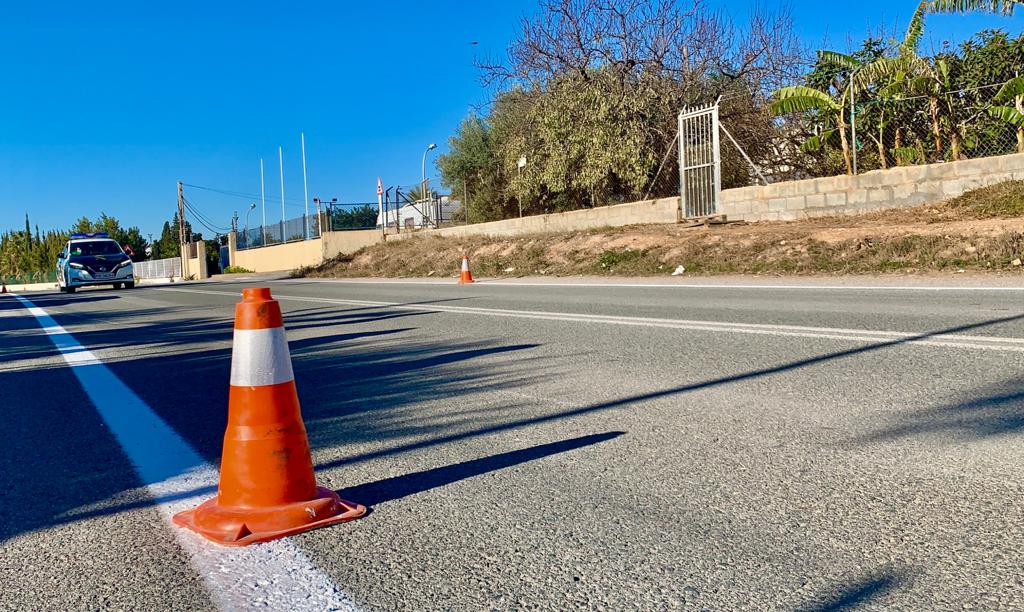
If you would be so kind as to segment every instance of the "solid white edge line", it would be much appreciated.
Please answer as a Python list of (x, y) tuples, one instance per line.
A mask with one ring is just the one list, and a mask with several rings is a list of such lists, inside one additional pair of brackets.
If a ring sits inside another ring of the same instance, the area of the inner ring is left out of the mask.
[[(284, 295), (277, 294), (275, 299), (358, 306), (367, 306), (409, 311), (424, 311), (561, 321), (599, 323), (688, 330), (844, 340), (860, 342), (904, 342), (908, 344), (1012, 352), (1024, 352), (1024, 338), (938, 334), (924, 337), (919, 333), (882, 330), (829, 328), (690, 320), (683, 320), (551, 312), (547, 311), (526, 311), (426, 304), (408, 305), (400, 303)], [(236, 292), (176, 288), (161, 290), (215, 295), (236, 296)]]
[(141, 481), (157, 502), (155, 508), (201, 577), (212, 600), (223, 611), (259, 609), (313, 611), (328, 610), (357, 611), (356, 604), (294, 544), (285, 539), (241, 548), (219, 546), (171, 522), (174, 514), (193, 507), (212, 495), (218, 483), (217, 469), (205, 460), (106, 366), (101, 360), (79, 343), (45, 311), (20, 295), (13, 295), (25, 308), (60, 352), (95, 407), (128, 456)]
[[(494, 280), (478, 280), (473, 284), (486, 287), (497, 286), (525, 287), (602, 288), (726, 289), (767, 290), (775, 289), (786, 290), (801, 290), (900, 291), (946, 291), (950, 292), (995, 291), (1024, 292), (1024, 287), (973, 286), (855, 285), (854, 286), (832, 285), (721, 284), (713, 283), (650, 283), (542, 282)], [(364, 279), (338, 279), (306, 278), (304, 279), (284, 279), (265, 281), (276, 283), (301, 283), (305, 282), (322, 283), (380, 285), (423, 285), (444, 286), (457, 284), (456, 279), (446, 280)]]

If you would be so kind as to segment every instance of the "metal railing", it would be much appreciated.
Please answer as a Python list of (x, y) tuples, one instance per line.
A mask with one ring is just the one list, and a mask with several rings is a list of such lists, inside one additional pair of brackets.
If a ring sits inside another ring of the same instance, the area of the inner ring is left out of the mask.
[(237, 249), (242, 250), (318, 238), (320, 237), (320, 224), (315, 214), (289, 219), (276, 223), (242, 230), (238, 233), (237, 242)]

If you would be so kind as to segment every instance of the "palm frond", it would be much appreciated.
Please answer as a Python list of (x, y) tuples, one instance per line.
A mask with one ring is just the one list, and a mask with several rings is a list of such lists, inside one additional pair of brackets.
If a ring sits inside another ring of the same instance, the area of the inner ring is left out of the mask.
[[(908, 28), (903, 41), (900, 46), (899, 51), (901, 56), (916, 56), (919, 42), (924, 32), (925, 18), (929, 5), (928, 0), (922, 0), (917, 7), (911, 18)], [(969, 0), (959, 0), (962, 1), (971, 1)], [(950, 1), (958, 1), (956, 0), (947, 0)]]
[(1024, 4), (1019, 0), (928, 0), (929, 10), (934, 13), (951, 13), (962, 14), (970, 12), (981, 11), (1007, 16), (1012, 16), (1015, 7)]
[(802, 152), (809, 153), (819, 151), (827, 145), (836, 143), (832, 142), (837, 139), (837, 129), (833, 128), (824, 131), (820, 134), (810, 137), (802, 143), (800, 148)]
[(817, 135), (809, 138), (801, 144), (800, 148), (802, 152), (808, 153), (817, 151), (821, 149), (823, 145), (823, 141), (822, 137)]
[(842, 106), (838, 103), (827, 93), (820, 90), (805, 86), (791, 86), (782, 88), (775, 92), (771, 105), (772, 112), (777, 115), (806, 111), (815, 109), (819, 110), (834, 111), (841, 110)]
[(855, 70), (861, 66), (862, 62), (850, 55), (828, 50), (818, 50), (817, 55), (819, 61), (837, 66), (847, 70)]
[(1024, 95), (1024, 76), (1020, 76), (1005, 82), (993, 98), (993, 101), (1000, 103), (1009, 101), (1017, 96)]
[(859, 89), (863, 89), (874, 83), (887, 82), (894, 80), (902, 80), (912, 77), (916, 78), (921, 75), (927, 75), (931, 73), (931, 68), (927, 62), (920, 57), (901, 56), (893, 58), (881, 58), (862, 67), (857, 73), (854, 79), (855, 86)]
[(1024, 113), (1022, 113), (1015, 108), (1006, 106), (997, 106), (988, 108), (989, 115), (994, 118), (1008, 123), (1016, 127), (1024, 127)]

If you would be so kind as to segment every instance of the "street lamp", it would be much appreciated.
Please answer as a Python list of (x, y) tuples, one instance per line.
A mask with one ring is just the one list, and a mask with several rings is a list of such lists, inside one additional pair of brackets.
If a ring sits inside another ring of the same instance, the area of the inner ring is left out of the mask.
[(252, 203), (248, 209), (246, 213), (245, 231), (244, 233), (245, 237), (246, 247), (249, 247), (248, 243), (249, 237), (248, 233), (249, 225), (249, 214), (257, 207), (256, 203)]
[(519, 202), (519, 216), (521, 219), (523, 215), (522, 206), (522, 198), (521, 191), (522, 187), (521, 182), (521, 176), (523, 168), (527, 165), (527, 159), (525, 156), (521, 156), (517, 162), (518, 174), (520, 185), (520, 193), (518, 198)]
[(431, 143), (424, 152), (421, 167), (421, 195), (425, 200), (427, 197), (427, 181), (425, 173), (425, 162), (427, 154), (432, 150), (436, 149), (437, 145), (435, 143)]

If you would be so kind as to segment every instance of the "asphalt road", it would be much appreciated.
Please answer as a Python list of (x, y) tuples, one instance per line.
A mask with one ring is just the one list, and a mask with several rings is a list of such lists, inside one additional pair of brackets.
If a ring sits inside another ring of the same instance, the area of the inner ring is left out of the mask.
[[(293, 557), (323, 573), (341, 596), (365, 610), (413, 609), (787, 610), (1024, 608), (1024, 285), (1005, 280), (995, 289), (919, 281), (886, 288), (790, 281), (769, 285), (700, 283), (657, 287), (539, 282), (505, 284), (267, 281), (284, 310), (296, 379), (320, 483), (372, 508), (363, 519), (289, 538), (292, 553), (276, 560), (289, 574)], [(0, 476), (0, 610), (214, 609), (218, 579), (203, 575), (222, 551), (208, 544), (206, 566), (168, 528), (162, 504), (133, 466), (131, 453), (105, 422), (89, 390), (24, 305), (7, 295), (0, 298)], [(217, 465), (226, 414), (233, 308), (244, 282), (209, 282), (115, 291), (25, 294), (153, 411), (207, 462)], [(258, 599), (251, 605), (303, 610), (309, 602)]]

